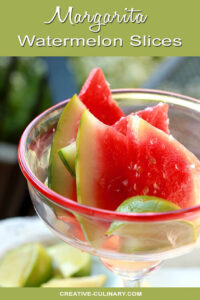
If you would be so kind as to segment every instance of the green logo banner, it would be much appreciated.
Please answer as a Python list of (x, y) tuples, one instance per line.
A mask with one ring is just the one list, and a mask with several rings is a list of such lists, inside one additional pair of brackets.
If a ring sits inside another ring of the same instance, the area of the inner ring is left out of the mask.
[(191, 0), (190, 3), (171, 0), (166, 1), (148, 0), (127, 0), (123, 1), (107, 0), (96, 1), (86, 0), (69, 0), (29, 1), (23, 0), (13, 1), (9, 0), (1, 3), (0, 14), (1, 42), (0, 55), (9, 56), (86, 56), (123, 55), (127, 56), (148, 55), (159, 55), (168, 56), (172, 55), (183, 56), (189, 55), (194, 56), (198, 56), (200, 52), (200, 40), (198, 37), (198, 30), (200, 23), (199, 13), (200, 3), (195, 0)]
[(179, 299), (186, 300), (190, 299), (194, 300), (199, 299), (199, 289), (195, 288), (136, 288), (86, 288), (88, 289), (78, 288), (64, 288), (60, 289), (56, 288), (2, 288), (0, 291), (0, 299), (12, 300), (16, 299), (25, 300), (46, 299), (50, 300), (65, 299), (102, 299), (127, 299), (148, 300), (155, 300), (160, 299), (164, 300), (173, 299)]

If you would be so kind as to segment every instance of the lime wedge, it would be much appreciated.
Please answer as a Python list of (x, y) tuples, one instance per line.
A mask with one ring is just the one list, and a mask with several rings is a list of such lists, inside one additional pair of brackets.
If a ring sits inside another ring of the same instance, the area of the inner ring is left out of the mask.
[(61, 243), (54, 246), (48, 248), (47, 250), (49, 254), (52, 258), (54, 262), (55, 266), (55, 271), (58, 275), (59, 273), (63, 276), (61, 277), (65, 277), (76, 276), (74, 277), (85, 276), (90, 275), (91, 271), (91, 257), (88, 253), (84, 252), (81, 251), (69, 245), (64, 243)]
[(75, 177), (75, 165), (76, 147), (76, 142), (74, 142), (69, 145), (65, 147), (58, 150), (58, 155), (59, 153), (60, 158), (66, 167), (73, 177)]
[[(132, 213), (136, 213), (155, 212), (163, 212), (175, 210), (180, 209), (180, 207), (173, 203), (169, 201), (165, 200), (161, 198), (150, 196), (146, 196), (140, 195), (142, 196), (138, 196), (132, 197), (124, 201), (120, 204), (116, 210), (117, 212)], [(113, 222), (110, 227), (106, 233), (106, 234), (110, 234), (124, 224), (124, 222)]]
[[(119, 250), (126, 253), (129, 253), (137, 251), (164, 251), (190, 244), (195, 243), (197, 238), (196, 230), (192, 222), (181, 220), (170, 220), (172, 221), (154, 222), (113, 222), (106, 233), (108, 235), (116, 235), (120, 237)], [(180, 208), (173, 203), (160, 198), (147, 196), (138, 196), (125, 200), (116, 210), (120, 212), (132, 213), (159, 212), (170, 211), (178, 209)]]
[(0, 263), (0, 286), (5, 287), (21, 287), (28, 286), (26, 287), (38, 286), (50, 279), (52, 275), (52, 260), (45, 250), (41, 245), (37, 244), (28, 244), (23, 246), (22, 246), (8, 252), (2, 259)]
[(70, 288), (77, 287), (101, 287), (105, 284), (106, 280), (106, 276), (102, 274), (101, 275), (89, 276), (78, 278), (71, 278), (59, 279), (55, 279), (51, 280), (45, 284), (42, 285), (42, 287), (65, 287), (72, 287)]

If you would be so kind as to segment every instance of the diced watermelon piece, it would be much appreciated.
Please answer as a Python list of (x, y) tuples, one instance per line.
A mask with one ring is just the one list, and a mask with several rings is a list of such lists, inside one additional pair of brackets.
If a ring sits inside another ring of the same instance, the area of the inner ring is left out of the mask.
[(99, 120), (108, 125), (112, 125), (122, 117), (125, 115), (114, 100), (113, 100), (109, 86), (105, 79), (103, 72), (100, 68), (97, 68), (92, 70), (84, 84), (79, 94), (79, 97), (93, 115), (97, 117)]
[[(132, 116), (136, 115), (148, 122), (148, 123), (161, 130), (168, 134), (170, 134), (170, 132), (168, 126), (169, 126), (168, 111), (169, 107), (168, 104), (159, 103), (158, 105), (152, 107), (148, 107), (145, 109), (131, 114)], [(127, 117), (123, 117), (117, 122), (113, 125), (118, 131), (125, 135), (126, 135), (127, 129)]]

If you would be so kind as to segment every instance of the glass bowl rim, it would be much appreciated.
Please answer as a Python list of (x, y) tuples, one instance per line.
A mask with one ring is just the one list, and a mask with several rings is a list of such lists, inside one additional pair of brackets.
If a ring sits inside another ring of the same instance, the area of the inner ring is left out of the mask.
[[(55, 192), (49, 188), (43, 183), (34, 175), (30, 169), (27, 164), (23, 153), (27, 138), (30, 131), (38, 121), (48, 114), (69, 102), (69, 98), (54, 105), (47, 109), (32, 120), (25, 129), (20, 139), (18, 147), (18, 161), (22, 172), (26, 179), (36, 190), (55, 204), (63, 208), (89, 216), (92, 216), (96, 218), (110, 220), (116, 220), (130, 222), (148, 222), (167, 221), (177, 219), (189, 218), (192, 215), (200, 212), (200, 204), (192, 207), (166, 212), (158, 213), (124, 213), (108, 210), (93, 207), (84, 205), (77, 202), (69, 199)], [(176, 93), (159, 90), (140, 88), (128, 88), (126, 89), (115, 89), (111, 90), (112, 94), (129, 93), (146, 93), (155, 94), (177, 98), (194, 102), (200, 105), (200, 100), (191, 97)]]

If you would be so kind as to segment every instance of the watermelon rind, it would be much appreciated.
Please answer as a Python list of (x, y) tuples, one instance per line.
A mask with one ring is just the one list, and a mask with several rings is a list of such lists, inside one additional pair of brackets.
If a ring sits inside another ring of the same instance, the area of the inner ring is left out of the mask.
[[(90, 126), (91, 124), (90, 120), (95, 122), (97, 119), (86, 109), (85, 109), (82, 115), (81, 120), (79, 124), (79, 128), (76, 141), (76, 155), (75, 164), (76, 176), (77, 198), (78, 202), (82, 204), (86, 205), (90, 202), (86, 203), (86, 202), (81, 199), (83, 199), (82, 195), (83, 189), (86, 189), (86, 185), (84, 183), (85, 180), (88, 180), (88, 177), (90, 177), (90, 170), (88, 174), (88, 170), (91, 168), (85, 169), (83, 169), (81, 164), (82, 158), (81, 156), (80, 158), (80, 144), (82, 148), (85, 142), (86, 143), (91, 147), (91, 152), (89, 153), (96, 153), (96, 151), (92, 150), (92, 148), (96, 146), (95, 145), (91, 139), (90, 140), (83, 138), (87, 136), (87, 131), (91, 136), (93, 131), (94, 135), (96, 133), (96, 129), (94, 126)], [(91, 189), (86, 190), (87, 198), (88, 199), (89, 199), (93, 197), (93, 195)], [(93, 159), (90, 155), (90, 162), (87, 163), (92, 163)], [(84, 132), (84, 134), (81, 133)]]
[(60, 194), (71, 199), (74, 199), (76, 194), (75, 190), (76, 186), (75, 180), (70, 173), (66, 168), (60, 158), (58, 154), (58, 150), (64, 147), (73, 142), (77, 132), (77, 120), (79, 121), (81, 117), (82, 113), (85, 108), (84, 104), (78, 99), (77, 95), (74, 95), (70, 101), (65, 107), (60, 117), (55, 134), (54, 135), (51, 148), (49, 168), (48, 177), (48, 184), (51, 189)]

